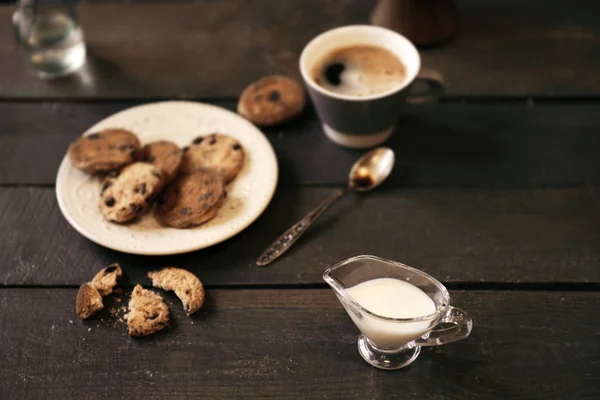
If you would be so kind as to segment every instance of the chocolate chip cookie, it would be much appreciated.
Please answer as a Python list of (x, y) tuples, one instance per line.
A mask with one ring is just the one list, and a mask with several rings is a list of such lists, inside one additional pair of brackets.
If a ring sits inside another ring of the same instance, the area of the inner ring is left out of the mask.
[(215, 217), (225, 196), (225, 185), (221, 175), (212, 170), (206, 169), (199, 169), (191, 173), (180, 175), (165, 191), (159, 199), (156, 214), (157, 218), (165, 224), (175, 228), (189, 228), (200, 225)]
[(207, 168), (212, 169), (223, 175), (226, 183), (231, 182), (242, 169), (244, 161), (244, 152), (240, 143), (235, 139), (226, 135), (216, 133), (205, 137), (200, 136), (193, 140), (189, 147), (184, 149), (183, 165), (182, 170), (185, 172), (191, 172), (198, 168)]
[(121, 277), (123, 272), (118, 263), (115, 263), (101, 270), (96, 274), (91, 282), (92, 286), (94, 286), (102, 297), (112, 293), (114, 287), (117, 283), (117, 280)]
[(286, 76), (280, 75), (273, 75), (262, 78), (248, 86), (241, 95), (237, 109), (238, 113), (257, 125), (262, 126), (269, 126), (281, 123), (290, 119), (300, 114), (306, 103), (306, 96), (303, 87), (295, 80)]
[(99, 209), (102, 215), (108, 220), (121, 223), (129, 221), (143, 213), (148, 207), (152, 200), (162, 189), (164, 185), (165, 179), (162, 173), (157, 171), (156, 167), (148, 163), (137, 162), (128, 166), (115, 178), (109, 178), (103, 184), (101, 191), (101, 197), (99, 201)]
[(192, 273), (183, 269), (172, 267), (166, 267), (159, 271), (148, 272), (148, 276), (152, 281), (153, 286), (169, 291), (174, 291), (178, 298), (182, 301), (185, 311), (188, 316), (194, 313), (201, 308), (204, 302), (205, 294), (203, 286), (200, 280)]
[(78, 139), (69, 146), (68, 153), (69, 158), (73, 166), (83, 171), (91, 174), (96, 173), (113, 171), (134, 162), (136, 153), (140, 149), (140, 144), (136, 135), (129, 131), (122, 129), (107, 129), (102, 131), (83, 136)]
[(149, 290), (143, 289), (140, 285), (136, 285), (133, 289), (129, 303), (129, 311), (125, 316), (127, 323), (129, 335), (135, 337), (143, 337), (154, 333), (162, 329), (168, 324), (170, 315), (168, 307), (161, 296)]
[(150, 163), (155, 166), (165, 174), (166, 182), (169, 183), (177, 176), (182, 162), (183, 152), (175, 143), (164, 140), (146, 144), (141, 150), (138, 157), (139, 161)]
[(90, 283), (85, 283), (80, 286), (76, 298), (76, 313), (79, 318), (84, 319), (88, 318), (97, 312), (103, 309), (102, 297), (96, 288)]

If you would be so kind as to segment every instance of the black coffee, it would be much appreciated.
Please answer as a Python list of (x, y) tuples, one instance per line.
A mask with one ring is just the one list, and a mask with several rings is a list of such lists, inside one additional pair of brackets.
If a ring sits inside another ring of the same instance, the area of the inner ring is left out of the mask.
[(362, 97), (387, 92), (401, 85), (406, 77), (406, 68), (400, 59), (389, 51), (380, 47), (368, 45), (355, 45), (336, 49), (324, 56), (316, 65), (312, 72), (312, 77), (318, 85), (329, 91), (347, 96)]

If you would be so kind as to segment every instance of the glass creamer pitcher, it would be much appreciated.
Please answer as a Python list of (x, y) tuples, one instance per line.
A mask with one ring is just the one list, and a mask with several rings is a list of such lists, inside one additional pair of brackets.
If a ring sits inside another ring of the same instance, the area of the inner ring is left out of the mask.
[[(341, 262), (325, 271), (323, 278), (329, 284), (352, 319), (361, 332), (358, 341), (359, 354), (370, 364), (381, 369), (391, 370), (402, 368), (412, 363), (419, 355), (421, 346), (435, 346), (464, 339), (470, 334), (472, 327), (472, 320), (467, 313), (450, 305), (450, 297), (446, 288), (438, 281), (424, 272), (397, 262), (386, 260), (374, 256), (362, 255)], [(379, 304), (377, 308), (372, 300), (384, 302), (384, 298), (374, 299), (387, 290), (396, 290), (396, 286), (370, 286), (370, 292), (362, 291), (362, 301), (357, 301), (356, 287), (366, 282), (380, 284), (397, 283), (399, 289), (408, 290), (405, 298), (412, 300), (399, 304), (394, 304), (393, 300), (387, 299), (385, 304)], [(414, 315), (408, 318), (396, 318), (377, 314), (373, 309), (382, 307), (391, 312), (398, 311)], [(419, 310), (428, 310), (427, 314), (419, 315)]]

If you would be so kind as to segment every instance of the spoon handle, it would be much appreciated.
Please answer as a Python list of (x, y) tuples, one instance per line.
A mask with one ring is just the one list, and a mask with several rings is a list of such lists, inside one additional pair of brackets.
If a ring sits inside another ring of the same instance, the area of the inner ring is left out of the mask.
[(345, 193), (345, 189), (340, 189), (334, 193), (299, 221), (286, 231), (278, 238), (261, 254), (256, 263), (259, 266), (266, 266), (280, 256), (292, 246), (304, 232), (306, 232), (316, 219), (324, 213), (335, 201)]

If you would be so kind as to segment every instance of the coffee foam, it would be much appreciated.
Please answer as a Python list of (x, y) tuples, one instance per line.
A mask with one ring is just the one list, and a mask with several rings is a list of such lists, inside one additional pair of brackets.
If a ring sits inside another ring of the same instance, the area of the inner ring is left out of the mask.
[(390, 91), (402, 84), (406, 78), (406, 67), (399, 58), (384, 48), (368, 45), (355, 45), (336, 49), (326, 55), (316, 64), (312, 74), (314, 80), (318, 85), (331, 92), (352, 97), (362, 97), (374, 95)]

